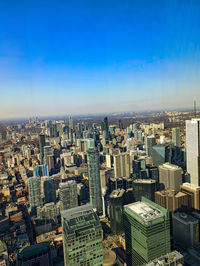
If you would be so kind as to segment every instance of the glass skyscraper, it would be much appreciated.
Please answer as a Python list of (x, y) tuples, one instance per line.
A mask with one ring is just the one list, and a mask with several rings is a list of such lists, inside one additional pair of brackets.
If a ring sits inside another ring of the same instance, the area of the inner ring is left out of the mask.
[(95, 149), (88, 149), (88, 154), (87, 158), (88, 164), (89, 184), (90, 198), (90, 200), (94, 208), (100, 213), (102, 213), (102, 199), (101, 184), (100, 180), (99, 155), (98, 151)]

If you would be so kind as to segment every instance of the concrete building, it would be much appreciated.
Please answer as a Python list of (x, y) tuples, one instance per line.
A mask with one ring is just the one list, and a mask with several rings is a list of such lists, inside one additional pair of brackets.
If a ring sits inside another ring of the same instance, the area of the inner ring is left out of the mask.
[(157, 166), (164, 164), (166, 162), (171, 162), (172, 150), (170, 146), (171, 145), (165, 144), (157, 144), (152, 147), (152, 155), (153, 163), (156, 167)]
[(187, 172), (189, 173), (190, 177), (190, 182), (195, 185), (200, 186), (200, 144), (199, 146), (200, 140), (200, 118), (198, 119), (186, 120), (186, 145), (187, 165)]
[(55, 220), (58, 218), (56, 217), (60, 215), (60, 209), (57, 203), (56, 205), (54, 202), (49, 202), (51, 203), (46, 203), (45, 205), (41, 207), (37, 207), (37, 218), (40, 219)]
[(123, 189), (117, 189), (112, 192), (109, 197), (109, 207), (110, 221), (111, 229), (114, 234), (119, 234), (123, 232), (123, 208), (124, 202), (125, 190)]
[(182, 168), (175, 165), (169, 163), (165, 163), (165, 164), (159, 166), (159, 181), (160, 185), (162, 185), (164, 189), (178, 191), (180, 190), (180, 186), (182, 183), (182, 172), (183, 174)]
[(181, 192), (182, 192), (188, 195), (188, 207), (191, 208), (198, 210), (200, 210), (200, 186), (196, 186), (195, 184), (185, 183), (184, 183), (179, 187), (181, 188)]
[(101, 213), (103, 209), (102, 200), (101, 182), (100, 179), (99, 154), (97, 150), (93, 149), (89, 149), (88, 152), (87, 158), (88, 164), (89, 185), (90, 197), (90, 201), (95, 209), (100, 213)]
[(156, 146), (156, 140), (154, 136), (147, 136), (146, 139), (146, 152), (148, 156), (152, 156), (152, 148), (155, 144)]
[(169, 212), (163, 208), (156, 204), (150, 201), (145, 198), (142, 198), (142, 201), (129, 204), (124, 206), (124, 225), (126, 245), (126, 250), (127, 266), (136, 266), (141, 265), (170, 252), (170, 233)]
[(183, 266), (184, 264), (184, 258), (182, 254), (175, 250), (175, 251), (170, 252), (165, 255), (158, 258), (146, 264), (143, 264), (143, 266), (175, 266)]
[(59, 198), (61, 202), (61, 210), (65, 210), (73, 208), (77, 206), (78, 206), (78, 199), (77, 188), (77, 184), (74, 180), (70, 180), (66, 182), (61, 182), (59, 185)]
[(97, 215), (93, 210), (91, 205), (84, 205), (79, 207), (64, 211), (61, 214), (62, 219), (63, 237), (63, 242), (64, 260), (65, 266), (73, 265), (82, 266), (88, 265), (103, 266), (103, 254), (102, 239), (103, 237), (102, 232), (102, 228), (99, 219)]
[(114, 155), (114, 168), (115, 178), (126, 177), (130, 177), (130, 157), (129, 153), (121, 153), (117, 155)]
[(40, 164), (43, 164), (44, 157), (44, 153), (45, 139), (45, 135), (41, 134), (39, 136), (39, 142), (40, 156)]
[(180, 192), (176, 193), (175, 191), (167, 190), (163, 190), (161, 191), (156, 191), (155, 194), (155, 203), (158, 204), (166, 209), (171, 212), (173, 212), (180, 208), (184, 206), (188, 206), (188, 195), (182, 192)]
[(173, 214), (172, 215), (172, 221), (173, 235), (175, 243), (180, 245), (182, 247), (187, 249), (188, 248), (198, 244), (199, 242), (199, 220), (183, 212), (177, 212)]

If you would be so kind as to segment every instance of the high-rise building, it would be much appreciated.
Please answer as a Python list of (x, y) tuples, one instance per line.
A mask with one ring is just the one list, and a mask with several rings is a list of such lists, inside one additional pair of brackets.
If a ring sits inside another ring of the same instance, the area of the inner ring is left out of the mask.
[(108, 143), (109, 139), (109, 132), (108, 119), (109, 118), (105, 117), (102, 123), (102, 125), (103, 137), (106, 143)]
[(187, 164), (187, 172), (189, 173), (190, 177), (190, 182), (195, 185), (200, 186), (200, 119), (194, 119), (190, 120), (186, 120), (186, 144)]
[(183, 212), (177, 212), (173, 214), (172, 215), (172, 224), (174, 241), (182, 247), (184, 248), (188, 248), (198, 244), (199, 242), (199, 220)]
[(188, 195), (182, 192), (175, 193), (177, 192), (170, 190), (163, 190), (161, 191), (156, 191), (155, 194), (155, 203), (158, 204), (166, 209), (171, 212), (173, 212), (180, 208), (187, 206), (188, 206)]
[(35, 177), (32, 177), (28, 178), (28, 184), (29, 196), (29, 200), (30, 206), (31, 208), (35, 208), (41, 206), (42, 206), (41, 188), (41, 180), (39, 176)]
[(172, 153), (172, 149), (170, 145), (168, 144), (158, 144), (153, 146), (152, 147), (152, 154), (153, 164), (156, 166), (158, 166), (165, 163), (166, 162), (171, 162)]
[(94, 208), (100, 213), (101, 213), (103, 208), (102, 203), (102, 199), (101, 184), (100, 180), (99, 155), (98, 151), (95, 149), (88, 149), (87, 154), (88, 169), (89, 181), (90, 200)]
[(44, 180), (43, 185), (44, 189), (44, 193), (45, 203), (56, 202), (56, 187), (54, 179), (52, 177), (48, 177)]
[(33, 175), (36, 176), (41, 176), (39, 177), (45, 176), (49, 176), (49, 174), (48, 165), (38, 165), (34, 167)]
[(43, 164), (44, 154), (45, 139), (45, 135), (41, 134), (39, 136), (39, 141), (40, 155), (40, 164)]
[(154, 201), (154, 194), (156, 190), (156, 181), (151, 179), (137, 179), (133, 181), (133, 192), (134, 200), (137, 201), (141, 201), (142, 196), (143, 196), (150, 200)]
[(181, 146), (180, 133), (180, 128), (178, 127), (174, 128), (172, 128), (172, 143), (175, 145), (173, 146), (180, 147)]
[(165, 209), (158, 205), (150, 201), (145, 198), (142, 198), (142, 201), (129, 204), (124, 206), (124, 225), (126, 245), (126, 257), (128, 266), (136, 266), (141, 265), (170, 252), (170, 231), (169, 212)]
[(55, 221), (60, 214), (60, 209), (57, 203), (56, 205), (54, 202), (50, 202), (50, 203), (43, 204), (45, 205), (41, 207), (37, 207), (37, 218), (40, 219), (54, 220)]
[(93, 210), (91, 205), (84, 205), (79, 207), (64, 211), (61, 214), (62, 219), (63, 237), (63, 242), (64, 260), (65, 266), (73, 265), (82, 266), (94, 266), (103, 266), (103, 254), (102, 239), (103, 237), (102, 232), (102, 228), (99, 219), (97, 215)]
[(121, 153), (117, 155), (114, 155), (114, 168), (115, 178), (126, 177), (130, 177), (130, 157), (129, 153)]
[(155, 144), (156, 146), (156, 140), (154, 136), (147, 136), (146, 139), (146, 151), (148, 156), (152, 156), (152, 148)]
[(164, 189), (168, 189), (176, 191), (176, 192), (180, 190), (180, 186), (182, 183), (182, 176), (183, 172), (181, 167), (169, 163), (165, 163), (165, 164), (159, 166), (159, 181), (160, 185), (162, 185)]
[(197, 186), (193, 184), (188, 183), (184, 183), (179, 187), (181, 188), (181, 192), (182, 192), (188, 195), (188, 207), (191, 208), (198, 210), (200, 210), (200, 186)]
[(112, 192), (109, 197), (109, 205), (110, 221), (111, 229), (114, 234), (119, 234), (123, 232), (123, 210), (125, 191), (124, 189), (117, 189)]
[(70, 180), (66, 182), (61, 182), (59, 185), (59, 196), (61, 203), (61, 208), (62, 210), (66, 210), (78, 206), (78, 199), (77, 188), (77, 184), (74, 180)]

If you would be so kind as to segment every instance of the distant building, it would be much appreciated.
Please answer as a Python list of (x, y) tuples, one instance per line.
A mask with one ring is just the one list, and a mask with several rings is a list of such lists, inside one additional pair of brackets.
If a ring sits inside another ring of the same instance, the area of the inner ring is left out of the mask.
[(103, 139), (104, 137), (105, 143), (108, 143), (109, 139), (109, 132), (108, 119), (109, 118), (105, 117), (102, 123)]
[(156, 204), (142, 197), (142, 202), (137, 202), (124, 206), (124, 225), (126, 245), (126, 250), (127, 266), (136, 266), (141, 265), (170, 252), (170, 230), (169, 215), (168, 211)]
[(198, 244), (199, 242), (199, 220), (183, 212), (177, 212), (173, 214), (172, 215), (172, 224), (174, 241), (182, 247), (184, 248), (188, 248)]
[(164, 189), (168, 189), (176, 191), (176, 192), (180, 190), (180, 186), (182, 183), (182, 172), (183, 174), (182, 168), (181, 168), (176, 165), (170, 164), (171, 163), (166, 163), (164, 164), (159, 166), (159, 181), (160, 185), (162, 185)]
[(103, 266), (103, 261), (102, 232), (102, 228), (99, 219), (97, 215), (93, 210), (91, 205), (84, 205), (79, 207), (64, 211), (61, 214), (62, 219), (63, 237), (63, 242), (64, 260), (65, 266), (74, 265), (81, 265), (83, 266), (88, 265)]
[(114, 155), (114, 168), (115, 178), (126, 177), (130, 177), (130, 157), (129, 153), (121, 153), (117, 155)]
[(41, 189), (41, 181), (40, 177), (32, 177), (28, 178), (28, 184), (29, 196), (29, 200), (30, 206), (31, 208), (35, 208), (41, 206), (42, 206), (42, 202)]
[(174, 128), (172, 128), (172, 143), (175, 145), (173, 146), (180, 147), (181, 146), (180, 133), (180, 128), (178, 127)]
[(40, 164), (43, 164), (44, 154), (45, 139), (45, 135), (41, 134), (39, 136), (39, 142), (40, 156)]
[(172, 150), (170, 145), (164, 144), (159, 144), (152, 146), (152, 155), (153, 163), (156, 167), (157, 166), (164, 164), (166, 162), (171, 162)]
[(87, 155), (88, 166), (89, 184), (90, 197), (90, 201), (95, 209), (100, 213), (101, 213), (103, 209), (102, 200), (101, 184), (100, 180), (99, 155), (98, 151), (94, 149), (89, 149)]
[(111, 229), (114, 234), (118, 234), (123, 232), (123, 208), (124, 202), (125, 190), (123, 189), (117, 189), (112, 192), (109, 197), (109, 205), (110, 221)]
[(146, 139), (146, 151), (148, 156), (152, 156), (152, 148), (155, 144), (156, 146), (156, 140), (154, 136), (147, 136)]
[(200, 144), (199, 146), (200, 140), (200, 119), (194, 119), (190, 120), (186, 120), (186, 144), (187, 164), (187, 171), (190, 175), (190, 182), (195, 185), (200, 186)]
[(77, 188), (77, 184), (74, 180), (70, 180), (66, 182), (61, 182), (59, 185), (59, 196), (61, 203), (61, 209), (64, 210), (70, 209), (75, 207), (78, 206), (78, 199)]

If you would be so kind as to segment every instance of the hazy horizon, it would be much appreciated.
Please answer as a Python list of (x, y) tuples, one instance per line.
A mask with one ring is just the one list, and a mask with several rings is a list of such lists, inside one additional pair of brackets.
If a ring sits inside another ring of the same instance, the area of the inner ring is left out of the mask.
[(17, 2), (9, 0), (0, 2), (0, 26), (2, 30), (0, 37), (0, 119), (39, 116), (63, 116), (67, 114), (78, 115), (82, 114), (141, 111), (148, 110), (184, 109), (188, 108), (192, 109), (193, 102), (196, 98), (198, 108), (200, 99), (200, 9), (200, 1), (196, 0), (189, 1), (185, 0), (163, 1), (150, 0), (120, 1), (48, 1), (37, 2), (32, 0)]

